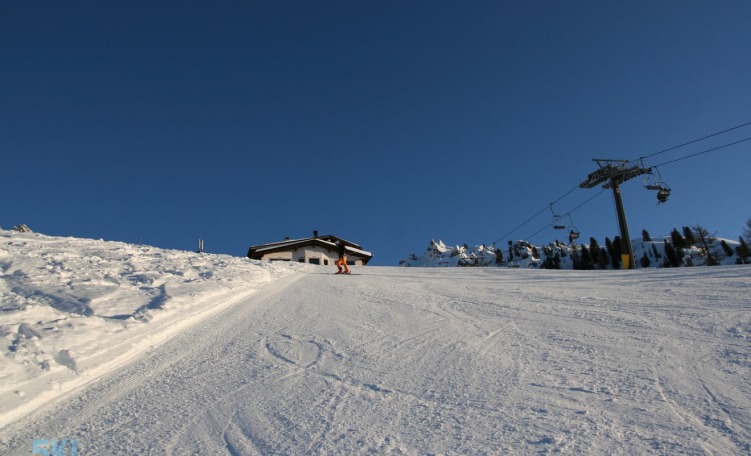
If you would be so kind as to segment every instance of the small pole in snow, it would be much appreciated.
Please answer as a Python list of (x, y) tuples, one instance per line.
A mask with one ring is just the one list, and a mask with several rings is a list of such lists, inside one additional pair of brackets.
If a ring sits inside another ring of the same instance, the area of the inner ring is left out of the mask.
[(204, 241), (201, 239), (199, 239), (198, 242), (198, 248), (197, 253), (202, 253), (204, 250)]

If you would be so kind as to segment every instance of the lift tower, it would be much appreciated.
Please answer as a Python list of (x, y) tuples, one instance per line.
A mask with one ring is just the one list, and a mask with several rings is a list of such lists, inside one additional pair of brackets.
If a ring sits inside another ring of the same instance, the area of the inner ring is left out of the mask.
[(637, 176), (651, 172), (651, 168), (646, 168), (639, 163), (635, 164), (627, 160), (593, 159), (597, 164), (599, 169), (589, 174), (586, 180), (579, 185), (580, 188), (593, 188), (602, 184), (604, 189), (612, 188), (621, 239), (622, 255), (623, 269), (635, 269), (635, 263), (631, 241), (627, 225), (625, 212), (623, 206), (620, 187), (621, 184)]

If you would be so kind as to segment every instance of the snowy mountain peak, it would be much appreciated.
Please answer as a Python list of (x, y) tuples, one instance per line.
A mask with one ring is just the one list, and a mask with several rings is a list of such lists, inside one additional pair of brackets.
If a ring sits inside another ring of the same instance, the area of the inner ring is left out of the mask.
[[(534, 245), (524, 240), (516, 240), (505, 247), (481, 244), (470, 248), (467, 244), (448, 247), (442, 241), (431, 240), (425, 252), (421, 255), (412, 254), (406, 259), (400, 261), (400, 266), (411, 267), (476, 267), (512, 267), (558, 269), (622, 269), (620, 243), (607, 240), (602, 246), (593, 239), (589, 244), (565, 244), (558, 241), (544, 245)], [(653, 267), (673, 267), (711, 265), (749, 264), (751, 260), (747, 252), (743, 253), (740, 242), (714, 237), (708, 237), (706, 246), (701, 240), (691, 239), (676, 240), (674, 236), (665, 236), (645, 240), (640, 238), (631, 241), (637, 268)]]

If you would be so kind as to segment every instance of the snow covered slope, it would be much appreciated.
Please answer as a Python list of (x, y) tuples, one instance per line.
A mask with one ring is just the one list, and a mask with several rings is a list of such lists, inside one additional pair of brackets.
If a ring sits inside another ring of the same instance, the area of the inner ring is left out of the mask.
[[(144, 287), (148, 296), (113, 299), (117, 315), (130, 314), (133, 318), (108, 320), (107, 303), (83, 301), (94, 313), (84, 318), (56, 308), (52, 319), (62, 319), (50, 333), (107, 335), (96, 320), (145, 328), (142, 339), (164, 319), (179, 325), (183, 312), (196, 311), (192, 299), (223, 307), (124, 365), (109, 369), (99, 380), (0, 429), (0, 453), (29, 454), (34, 438), (75, 439), (81, 454), (603, 454), (747, 454), (751, 453), (751, 267), (743, 266), (623, 271), (586, 271), (491, 268), (355, 268), (353, 276), (332, 276), (332, 268), (256, 264), (241, 260), (115, 244), (126, 266), (115, 280), (119, 288)], [(43, 275), (57, 281), (55, 269), (37, 268), (50, 261), (23, 265), (44, 242), (61, 243), (47, 249), (47, 259), (64, 246), (79, 267), (67, 269), (59, 286), (69, 301), (85, 291), (82, 278), (91, 278), (99, 266), (84, 259), (108, 243), (13, 236), (3, 238), (3, 302), (12, 297), (14, 306), (52, 307), (27, 295), (38, 286), (50, 294)], [(171, 299), (161, 306), (149, 306), (162, 283), (134, 279), (133, 268), (143, 272), (157, 267)], [(82, 378), (88, 372), (53, 360), (50, 367)], [(11, 336), (7, 344), (26, 345), (37, 336)], [(35, 283), (8, 285), (18, 275), (37, 276)], [(3, 323), (15, 335), (21, 324)], [(209, 293), (214, 286), (228, 290), (224, 295)], [(209, 294), (190, 291), (195, 284)], [(29, 247), (19, 255), (18, 242)], [(23, 391), (22, 381), (10, 389)]]
[(256, 291), (260, 286), (293, 271), (296, 265), (271, 265), (228, 256), (196, 254), (114, 242), (53, 237), (38, 234), (0, 231), (0, 335), (4, 339), (3, 355), (0, 359), (0, 426), (47, 401), (92, 380), (174, 335), (189, 326)]

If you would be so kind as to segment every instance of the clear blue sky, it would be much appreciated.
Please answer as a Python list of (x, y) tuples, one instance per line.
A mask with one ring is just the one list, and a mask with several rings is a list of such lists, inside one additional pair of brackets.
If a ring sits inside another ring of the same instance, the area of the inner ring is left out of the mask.
[[(635, 159), (751, 120), (751, 1), (522, 1), (433, 1), (367, 1), (65, 2), (51, 1), (5, 2), (0, 10), (0, 146), (2, 150), (0, 227), (26, 223), (39, 233), (143, 243), (165, 248), (194, 249), (200, 237), (209, 252), (244, 255), (249, 245), (311, 235), (313, 230), (350, 239), (374, 253), (373, 265), (395, 265), (412, 252), (421, 253), (433, 237), (454, 244), (476, 244), (527, 238), (550, 222), (550, 212), (543, 213), (512, 234), (507, 233), (576, 186), (596, 167), (591, 158)], [(659, 168), (674, 195), (661, 207), (637, 178), (622, 186), (630, 230), (634, 238), (645, 228), (655, 237), (675, 227), (700, 224), (720, 236), (736, 240), (750, 214), (751, 141)], [(571, 214), (584, 239), (613, 237), (618, 233), (611, 195), (607, 191)], [(750, 126), (648, 159), (654, 165), (751, 136)], [(576, 189), (555, 205), (563, 215), (600, 191)], [(566, 236), (549, 228), (529, 239), (539, 245)]]

